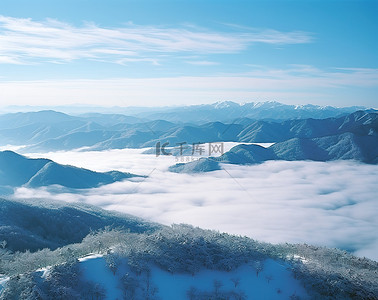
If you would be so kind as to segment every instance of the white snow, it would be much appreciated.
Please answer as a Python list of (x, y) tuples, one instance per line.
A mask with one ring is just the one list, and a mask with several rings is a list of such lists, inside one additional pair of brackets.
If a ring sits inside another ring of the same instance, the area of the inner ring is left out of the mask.
[[(201, 292), (214, 292), (214, 280), (220, 281), (222, 285), (219, 290), (220, 292), (243, 291), (248, 299), (287, 299), (294, 294), (301, 297), (307, 297), (307, 294), (300, 282), (293, 278), (292, 274), (287, 268), (287, 266), (270, 259), (265, 261), (263, 269), (257, 276), (254, 268), (249, 265), (242, 266), (235, 270), (229, 272), (210, 270), (202, 270), (194, 275), (188, 274), (174, 274), (164, 271), (157, 267), (152, 266), (150, 276), (151, 284), (158, 289), (157, 296), (164, 300), (169, 300), (186, 299), (188, 290), (192, 287)], [(122, 299), (122, 292), (119, 286), (119, 280), (128, 270), (117, 271), (115, 275), (108, 269), (104, 257), (94, 256), (89, 256), (80, 263), (85, 279), (102, 285), (106, 290), (106, 300)], [(241, 279), (236, 287), (232, 279)]]
[(293, 258), (297, 260), (299, 260), (303, 263), (307, 263), (309, 261), (307, 259), (302, 256), (297, 255), (293, 255)]
[[(230, 272), (221, 271), (205, 270), (201, 271), (193, 276), (189, 274), (171, 274), (158, 268), (153, 268), (151, 274), (152, 281), (159, 289), (158, 294), (163, 300), (185, 299), (187, 291), (192, 287), (196, 288), (199, 291), (205, 291), (210, 292), (214, 291), (214, 280), (220, 281), (223, 284), (219, 291), (243, 291), (248, 299), (287, 299), (294, 294), (301, 297), (307, 297), (307, 293), (299, 281), (295, 280), (285, 266), (273, 260), (267, 260), (264, 264), (264, 270), (257, 275), (255, 270), (250, 265), (245, 265), (237, 269)], [(234, 278), (239, 278), (240, 282), (236, 288), (232, 280)], [(269, 283), (268, 278), (271, 276)]]
[(51, 268), (51, 266), (47, 266), (49, 267), (40, 268), (36, 270), (37, 273), (41, 273), (41, 276), (39, 276), (43, 279), (47, 279), (46, 278), (50, 272)]
[(228, 108), (232, 106), (241, 106), (241, 104), (230, 101), (219, 101), (214, 104), (214, 106), (217, 110), (218, 109)]
[(80, 267), (83, 273), (84, 278), (89, 281), (100, 284), (105, 288), (107, 297), (106, 299), (123, 299), (122, 295), (122, 291), (118, 288), (118, 277), (113, 274), (107, 266), (104, 258), (98, 255), (92, 255), (81, 259)]
[(2, 294), (3, 290), (5, 287), (7, 282), (9, 281), (10, 277), (0, 277), (0, 295)]
[(80, 263), (81, 262), (84, 262), (88, 260), (98, 258), (103, 257), (103, 254), (91, 254), (89, 255), (88, 255), (84, 257), (78, 259)]
[(224, 148), (224, 152), (231, 150), (231, 148), (235, 147), (235, 146), (243, 144), (248, 145), (258, 145), (262, 147), (267, 148), (275, 144), (276, 143), (260, 143), (252, 142), (254, 143), (237, 142), (223, 142)]

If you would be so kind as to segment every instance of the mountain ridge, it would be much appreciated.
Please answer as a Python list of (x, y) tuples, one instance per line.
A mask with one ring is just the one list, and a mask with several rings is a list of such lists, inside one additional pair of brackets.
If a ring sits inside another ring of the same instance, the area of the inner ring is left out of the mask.
[(0, 151), (0, 187), (12, 187), (27, 186), (35, 188), (54, 184), (69, 188), (78, 189), (97, 187), (101, 185), (112, 183), (125, 179), (138, 176), (134, 174), (115, 171), (101, 173), (82, 168), (66, 165), (62, 165), (48, 159), (35, 159), (29, 158), (8, 150), (6, 151)]
[(19, 151), (25, 153), (30, 152), (64, 150), (70, 150), (85, 147), (94, 150), (100, 150), (130, 148), (141, 148), (154, 146), (157, 142), (168, 143), (172, 146), (180, 142), (193, 143), (218, 142), (222, 141), (243, 142), (281, 142), (295, 137), (306, 138), (313, 138), (339, 134), (347, 132), (351, 132), (361, 135), (378, 135), (378, 113), (369, 113), (362, 111), (358, 111), (340, 118), (315, 119), (311, 118), (305, 119), (286, 120), (281, 122), (264, 120), (240, 119), (228, 124), (217, 121), (198, 125), (192, 124), (177, 124), (162, 120), (133, 124), (122, 124), (114, 125), (107, 129), (87, 131), (71, 131), (54, 138), (47, 139), (41, 142), (27, 146)]
[(277, 143), (267, 148), (257, 145), (249, 145), (243, 144), (233, 147), (231, 150), (216, 158), (203, 158), (198, 161), (190, 162), (186, 164), (177, 164), (169, 167), (170, 172), (183, 173), (187, 173), (208, 172), (221, 169), (219, 163), (223, 163), (245, 165), (258, 164), (270, 160), (279, 160), (294, 161), (303, 160), (322, 161), (347, 160), (354, 160), (372, 164), (378, 164), (378, 136), (360, 136), (350, 132), (346, 132), (338, 135), (315, 138), (294, 138), (283, 142)]

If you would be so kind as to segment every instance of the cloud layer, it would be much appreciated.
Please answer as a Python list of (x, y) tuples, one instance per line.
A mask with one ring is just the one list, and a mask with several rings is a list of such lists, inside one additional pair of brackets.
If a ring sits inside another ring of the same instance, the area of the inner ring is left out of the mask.
[(116, 63), (124, 63), (126, 58), (128, 61), (145, 59), (157, 64), (155, 54), (184, 53), (233, 53), (242, 51), (248, 48), (251, 44), (262, 43), (279, 45), (309, 43), (313, 39), (309, 33), (297, 31), (289, 32), (282, 32), (270, 29), (259, 30), (252, 28), (234, 28), (234, 32), (230, 33), (222, 32), (191, 26), (176, 28), (153, 26), (140, 26), (130, 23), (118, 28), (111, 28), (101, 27), (92, 23), (88, 23), (81, 26), (77, 26), (51, 19), (40, 21), (35, 21), (31, 19), (14, 18), (0, 15), (0, 39), (1, 43), (0, 56), (0, 63), (21, 64), (34, 63), (38, 61), (61, 62), (67, 62), (78, 59), (99, 59)]
[(201, 175), (174, 174), (166, 172), (166, 168), (175, 162), (172, 157), (156, 157), (152, 155), (141, 155), (139, 150), (114, 150), (101, 152), (65, 152), (51, 153), (44, 155), (61, 163), (69, 163), (79, 166), (104, 171), (118, 169), (151, 176), (145, 180), (141, 179), (113, 184), (75, 194), (55, 188), (41, 189), (36, 190), (21, 188), (16, 191), (16, 197), (45, 197), (68, 201), (81, 201), (97, 205), (107, 209), (121, 211), (166, 224), (181, 222), (241, 235), (246, 235), (259, 240), (271, 242), (297, 242), (338, 247), (352, 251), (359, 255), (378, 260), (378, 238), (376, 234), (378, 227), (377, 215), (378, 207), (376, 196), (378, 172), (378, 166), (361, 164), (349, 161), (329, 162), (282, 162), (274, 161), (254, 166), (239, 166), (225, 165), (223, 170)]

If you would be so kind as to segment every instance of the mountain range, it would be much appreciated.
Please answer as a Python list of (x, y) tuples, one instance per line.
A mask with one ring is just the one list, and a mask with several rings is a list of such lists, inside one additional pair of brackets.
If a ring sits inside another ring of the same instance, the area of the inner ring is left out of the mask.
[[(204, 123), (175, 123), (165, 120), (149, 120), (121, 115), (89, 114), (78, 116), (72, 116), (53, 111), (49, 111), (9, 114), (0, 116), (0, 145), (27, 145), (18, 151), (24, 153), (75, 149), (85, 147), (90, 150), (97, 150), (152, 147), (158, 142), (164, 143), (168, 142), (172, 147), (181, 142), (192, 143), (199, 143), (223, 141), (244, 142), (281, 142), (293, 138), (314, 138), (350, 132), (360, 135), (378, 135), (378, 115), (375, 110), (368, 111), (357, 111), (347, 115), (322, 119), (311, 118), (303, 119), (290, 119), (282, 121), (274, 120), (258, 120), (245, 117), (235, 119), (230, 123), (219, 121)], [(278, 109), (275, 114), (283, 118)], [(213, 116), (207, 110), (206, 114)], [(334, 109), (342, 114), (340, 110)], [(276, 110), (272, 109), (271, 114)], [(322, 110), (318, 108), (314, 111)]]
[[(183, 142), (187, 144), (213, 142), (238, 142), (242, 143), (265, 142), (275, 143), (272, 147), (266, 148), (254, 145), (238, 145), (218, 159), (222, 162), (236, 164), (248, 164), (259, 163), (269, 160), (306, 160), (325, 161), (341, 159), (352, 159), (367, 163), (377, 163), (378, 113), (373, 110), (363, 111), (359, 110), (347, 115), (322, 119), (309, 118), (305, 119), (291, 119), (282, 121), (272, 120), (254, 120), (247, 118), (236, 119), (233, 123), (211, 122), (203, 124), (174, 123), (164, 120), (147, 121), (138, 117), (130, 117), (118, 114), (109, 115), (103, 114), (89, 114), (78, 116), (73, 116), (53, 111), (49, 111), (9, 114), (0, 116), (0, 140), (4, 144), (21, 144), (27, 146), (17, 151), (22, 153), (57, 150), (68, 150), (85, 147), (86, 150), (98, 150), (151, 147), (154, 149), (144, 152), (153, 154), (156, 143), (168, 143), (169, 148)], [(24, 185), (35, 187), (57, 184), (70, 188), (88, 188), (110, 183), (134, 176), (134, 175), (115, 171), (103, 173), (94, 172), (69, 166), (63, 166), (49, 160), (41, 159), (32, 160), (8, 151), (0, 153), (0, 173), (8, 175), (0, 177), (0, 192), (6, 193), (7, 188)], [(214, 162), (209, 159), (201, 159), (201, 161), (173, 166), (169, 170), (176, 172), (199, 172), (219, 169), (219, 161)], [(223, 103), (218, 109), (227, 109), (234, 108), (237, 104)], [(311, 107), (317, 111), (321, 109)]]
[(378, 136), (363, 135), (358, 135), (348, 132), (336, 135), (317, 138), (294, 138), (283, 142), (277, 143), (267, 148), (257, 145), (249, 145), (243, 144), (235, 146), (231, 150), (216, 158), (205, 158), (185, 164), (177, 164), (170, 167), (169, 171), (180, 173), (187, 173), (208, 172), (221, 169), (220, 163), (224, 163), (245, 165), (262, 163), (269, 160), (282, 160), (293, 161), (304, 160), (321, 161), (344, 160), (354, 160), (374, 164), (378, 164)]
[(367, 109), (361, 106), (357, 106), (341, 108), (337, 108), (329, 106), (307, 105), (289, 105), (280, 103), (275, 101), (261, 102), (250, 102), (241, 104), (230, 101), (225, 101), (212, 104), (195, 105), (180, 107), (166, 107), (159, 110), (153, 109), (146, 110), (137, 114), (135, 116), (152, 119), (162, 119), (173, 122), (188, 122), (199, 123), (220, 121), (228, 123), (232, 122), (236, 119), (247, 118), (257, 120), (266, 119), (279, 120), (296, 119), (315, 118), (322, 119), (332, 117), (336, 117), (344, 114), (348, 114), (358, 110), (362, 110)]
[[(183, 106), (149, 107), (76, 107), (62, 106), (50, 107), (50, 110), (63, 111), (69, 114), (75, 114), (82, 113), (80, 116), (91, 120), (98, 123), (99, 118), (101, 119), (104, 112), (108, 115), (112, 115), (113, 122), (139, 123), (143, 121), (154, 120), (166, 120), (172, 122), (183, 123), (187, 122), (194, 123), (202, 123), (218, 121), (223, 122), (232, 122), (236, 119), (247, 118), (258, 120), (263, 119), (281, 120), (313, 118), (322, 119), (332, 117), (336, 117), (348, 114), (358, 110), (365, 110), (366, 108), (362, 106), (342, 107), (323, 106), (307, 104), (308, 105), (288, 105), (274, 101), (260, 102), (248, 102), (240, 104), (230, 101), (223, 101), (210, 104)], [(26, 110), (33, 111), (47, 109), (44, 107), (15, 107), (8, 107), (8, 111), (17, 111)], [(105, 122), (108, 123), (108, 118), (104, 118)]]

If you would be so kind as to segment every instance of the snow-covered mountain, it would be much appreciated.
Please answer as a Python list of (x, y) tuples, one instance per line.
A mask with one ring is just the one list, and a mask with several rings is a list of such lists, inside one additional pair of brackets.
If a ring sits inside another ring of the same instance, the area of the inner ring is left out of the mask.
[[(202, 124), (190, 124), (174, 123), (163, 120), (158, 120), (131, 124), (123, 122), (123, 118), (118, 115), (98, 115), (92, 116), (90, 121), (84, 118), (58, 114), (59, 118), (53, 122), (43, 120), (43, 114), (55, 114), (55, 112), (41, 112), (41, 119), (26, 114), (25, 118), (29, 120), (19, 124), (21, 118), (16, 114), (11, 119), (9, 115), (3, 116), (9, 123), (0, 130), (0, 144), (26, 145), (27, 146), (18, 150), (23, 153), (64, 150), (70, 150), (85, 147), (95, 150), (153, 147), (159, 142), (164, 143), (168, 142), (172, 146), (178, 143), (185, 142), (189, 144), (223, 141), (242, 142), (281, 142), (293, 138), (314, 138), (350, 132), (360, 135), (378, 135), (378, 112), (357, 111), (344, 116), (321, 119), (308, 118), (304, 119), (292, 119), (283, 121), (273, 120), (254, 120), (246, 117), (235, 119), (231, 123), (215, 121)], [(72, 121), (59, 121), (59, 119), (72, 118)], [(122, 122), (114, 124), (115, 119)], [(197, 115), (192, 111), (190, 115)], [(96, 117), (100, 123), (95, 122)], [(105, 122), (108, 117), (110, 122)]]
[(151, 232), (160, 228), (159, 224), (148, 222), (130, 215), (123, 214), (115, 212), (109, 212), (98, 207), (77, 203), (71, 204), (43, 199), (29, 199), (13, 200), (0, 198), (0, 241), (7, 245), (3, 247), (11, 252), (15, 252), (19, 251), (23, 252), (28, 251), (34, 252), (40, 249), (48, 248), (52, 250), (69, 244), (78, 243), (93, 230), (101, 230), (108, 226), (116, 228), (126, 228), (132, 232), (143, 232), (147, 231)]
[[(374, 299), (378, 292), (378, 283), (376, 275), (378, 263), (367, 259), (358, 258), (344, 251), (301, 244), (281, 244), (277, 245), (258, 242), (246, 237), (235, 236), (185, 225), (159, 226), (126, 216), (89, 208), (51, 203), (48, 208), (46, 200), (44, 209), (35, 204), (31, 210), (32, 215), (28, 220), (40, 220), (40, 224), (49, 224), (47, 218), (71, 218), (76, 215), (84, 220), (91, 220), (91, 224), (98, 224), (99, 231), (92, 231), (80, 242), (68, 244), (63, 240), (63, 246), (51, 247), (33, 252), (13, 252), (4, 241), (0, 250), (0, 299), (151, 299), (175, 300), (182, 299)], [(80, 221), (55, 229), (60, 233), (69, 236), (68, 232), (74, 232)], [(14, 225), (13, 218), (2, 219), (4, 226)], [(44, 239), (51, 242), (56, 240), (56, 236), (45, 234)], [(7, 200), (9, 207), (21, 205)], [(85, 222), (81, 226), (81, 233), (87, 229)], [(112, 221), (115, 226), (103, 228)]]
[[(328, 106), (306, 105), (288, 105), (273, 101), (263, 102), (250, 102), (242, 104), (235, 103), (231, 101), (225, 101), (212, 104), (196, 105), (180, 107), (167, 107), (157, 112), (153, 109), (149, 109), (135, 116), (152, 119), (162, 119), (173, 122), (202, 122), (200, 123), (217, 121), (224, 122), (232, 122), (236, 119), (245, 118), (249, 118), (257, 120), (266, 119), (280, 120), (313, 118), (322, 119), (331, 117), (335, 117), (351, 113), (358, 110), (363, 110), (367, 108), (358, 106), (339, 108)], [(127, 113), (127, 109), (124, 111)]]

